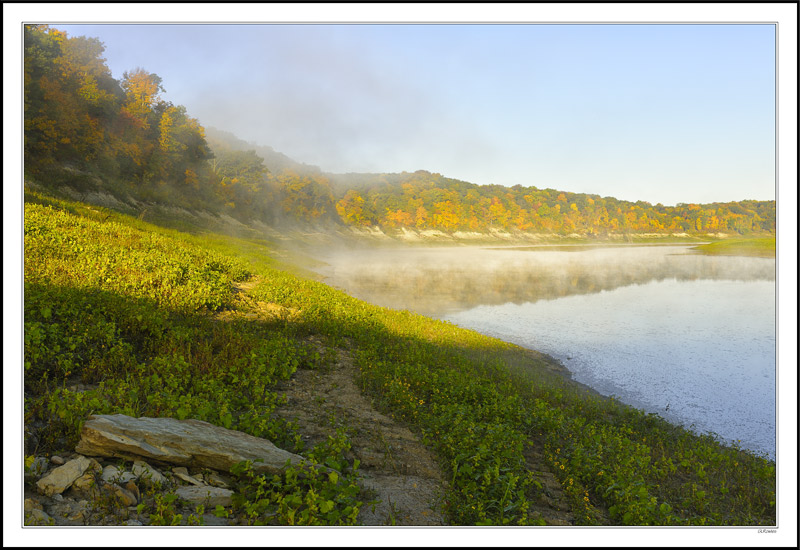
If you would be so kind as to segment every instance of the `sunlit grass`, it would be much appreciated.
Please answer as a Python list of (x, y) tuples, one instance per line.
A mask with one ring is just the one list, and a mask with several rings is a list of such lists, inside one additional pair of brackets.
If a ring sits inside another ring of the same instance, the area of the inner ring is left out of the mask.
[[(300, 368), (319, 368), (329, 360), (303, 341), (314, 334), (330, 348), (348, 347), (359, 370), (358, 383), (383, 412), (413, 429), (436, 454), (448, 480), (445, 516), (458, 525), (500, 524), (521, 525), (542, 523), (529, 506), (543, 488), (524, 457), (531, 445), (543, 450), (546, 466), (561, 483), (578, 524), (607, 523), (629, 525), (775, 525), (775, 462), (685, 430), (570, 383), (540, 354), (422, 315), (373, 306), (307, 277), (276, 258), (268, 242), (166, 230), (111, 211), (30, 194), (25, 213), (25, 426), (37, 426), (38, 453), (74, 447), (83, 421), (92, 412), (199, 419), (274, 440), (279, 445), (352, 474), (356, 467), (343, 457), (348, 445), (345, 434), (326, 448), (305, 449), (293, 426), (270, 415), (281, 400), (274, 386)], [(334, 486), (325, 485), (324, 514), (303, 516), (311, 523), (352, 521), (357, 505), (349, 482), (337, 500)], [(295, 311), (290, 318), (259, 319), (252, 314), (265, 302)], [(274, 480), (274, 495), (297, 495), (297, 486)], [(252, 522), (262, 521), (272, 508), (262, 501)], [(75, 391), (76, 381), (90, 386), (87, 391)], [(232, 315), (225, 323), (215, 317), (222, 312)], [(294, 521), (294, 513), (287, 509), (286, 521)], [(246, 282), (247, 293), (236, 290)]]
[(727, 239), (697, 246), (693, 249), (708, 255), (728, 255), (741, 256), (774, 257), (776, 254), (776, 237), (766, 237), (764, 238), (736, 239)]

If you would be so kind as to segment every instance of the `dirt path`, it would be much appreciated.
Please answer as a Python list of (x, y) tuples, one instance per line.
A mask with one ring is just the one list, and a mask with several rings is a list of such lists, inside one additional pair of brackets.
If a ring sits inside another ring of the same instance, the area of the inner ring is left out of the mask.
[(527, 468), (534, 473), (536, 479), (542, 486), (542, 491), (532, 496), (530, 504), (531, 515), (537, 515), (545, 521), (546, 525), (559, 526), (569, 526), (575, 524), (575, 518), (568, 503), (560, 483), (552, 472), (547, 468), (540, 446), (535, 444), (526, 450), (525, 455)]
[[(349, 351), (338, 348), (335, 363), (331, 368), (316, 370), (298, 370), (290, 380), (279, 385), (276, 389), (287, 397), (287, 403), (274, 411), (277, 416), (296, 422), (308, 448), (326, 440), (344, 428), (351, 442), (350, 459), (359, 459), (360, 482), (369, 503), (362, 508), (358, 519), (360, 524), (370, 526), (394, 525), (409, 526), (426, 526), (447, 525), (440, 510), (447, 483), (433, 455), (410, 430), (375, 409), (370, 400), (361, 393), (355, 381), (357, 370)], [(531, 514), (541, 517), (548, 526), (567, 526), (575, 524), (575, 518), (559, 482), (550, 470), (543, 456), (541, 446), (534, 443), (525, 453), (528, 469), (534, 473), (543, 490), (531, 494)], [(241, 299), (250, 301), (251, 313), (244, 316), (266, 319), (291, 318), (295, 312), (274, 304), (256, 303), (248, 298), (246, 293), (257, 283), (253, 281), (237, 285)], [(324, 355), (325, 347), (320, 339), (312, 337), (307, 340)], [(556, 368), (563, 369), (559, 364), (553, 367), (555, 375), (568, 376)]]
[[(361, 525), (376, 526), (384, 525), (425, 526), (446, 525), (440, 511), (445, 482), (433, 455), (410, 430), (374, 409), (369, 399), (362, 395), (355, 382), (356, 368), (347, 350), (338, 349), (335, 366), (324, 370), (298, 370), (289, 381), (276, 388), (287, 396), (288, 402), (275, 411), (275, 415), (296, 421), (306, 443), (310, 447), (336, 434), (337, 429), (345, 427), (352, 443), (349, 457), (360, 461), (361, 484), (370, 502), (363, 507), (358, 518)], [(312, 344), (321, 345), (312, 339)]]

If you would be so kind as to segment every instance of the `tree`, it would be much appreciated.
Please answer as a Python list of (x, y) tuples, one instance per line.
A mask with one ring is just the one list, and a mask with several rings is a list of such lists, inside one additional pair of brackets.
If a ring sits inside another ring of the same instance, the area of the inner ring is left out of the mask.
[(492, 197), (489, 209), (489, 224), (499, 226), (507, 229), (509, 220), (509, 215), (502, 201), (497, 197)]
[(126, 95), (125, 110), (146, 129), (150, 126), (155, 107), (161, 103), (159, 93), (164, 91), (161, 78), (154, 73), (150, 73), (138, 67), (130, 72), (124, 72), (121, 85)]
[(446, 231), (453, 231), (457, 229), (460, 223), (460, 218), (457, 207), (452, 201), (447, 200), (445, 201), (439, 202), (434, 205), (433, 225)]
[(387, 224), (391, 227), (408, 227), (413, 226), (415, 220), (413, 215), (403, 210), (398, 209), (394, 211), (388, 210), (385, 217)]
[(363, 207), (365, 202), (359, 193), (354, 190), (349, 190), (342, 199), (337, 202), (336, 207), (337, 212), (342, 219), (346, 223), (353, 225), (369, 225), (369, 221), (364, 216)]
[(161, 176), (162, 180), (180, 182), (197, 184), (196, 175), (197, 165), (213, 156), (206, 142), (203, 129), (196, 119), (187, 116), (185, 107), (166, 104), (159, 121), (158, 152), (154, 159), (155, 168)]

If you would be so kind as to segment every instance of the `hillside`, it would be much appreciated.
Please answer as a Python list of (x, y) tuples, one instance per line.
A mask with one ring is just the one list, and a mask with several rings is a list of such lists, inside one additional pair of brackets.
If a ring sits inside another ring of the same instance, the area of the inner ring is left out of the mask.
[[(254, 486), (266, 479), (222, 471), (240, 496), (218, 512), (232, 523), (262, 524), (342, 524), (367, 521), (418, 524), (425, 508), (431, 521), (454, 525), (603, 524), (628, 525), (775, 525), (775, 464), (771, 460), (732, 448), (596, 394), (570, 381), (561, 367), (545, 356), (419, 315), (372, 306), (311, 279), (300, 269), (279, 261), (263, 241), (169, 231), (107, 209), (27, 193), (25, 223), (25, 444), (31, 466), (54, 454), (70, 457), (90, 413), (202, 420), (271, 441), (314, 462), (336, 468), (340, 477), (297, 482), (295, 469), (271, 481), (270, 500), (259, 501)], [(168, 493), (143, 491), (135, 521), (182, 521), (159, 506)], [(398, 501), (388, 509), (390, 495), (405, 493), (416, 482), (422, 495), (442, 494), (444, 500)], [(358, 516), (372, 499), (384, 514)], [(194, 513), (191, 509), (182, 513), (183, 522)]]
[[(364, 438), (376, 433), (363, 409), (369, 401), (387, 418), (404, 426), (431, 452), (444, 480), (445, 506), (437, 509), (447, 523), (460, 525), (549, 523), (562, 516), (546, 510), (568, 509), (571, 522), (582, 524), (774, 524), (774, 462), (725, 446), (589, 392), (569, 382), (547, 358), (478, 334), (413, 314), (370, 306), (312, 280), (292, 275), (259, 242), (165, 231), (111, 211), (30, 194), (26, 206), (25, 372), (26, 448), (31, 455), (69, 454), (89, 413), (194, 418), (267, 438), (312, 460), (333, 464), (356, 486), (378, 465), (366, 459)], [(355, 409), (344, 402), (327, 411), (333, 432), (318, 431), (319, 420), (309, 422), (313, 404), (340, 399), (323, 390), (327, 375), (343, 376), (336, 385), (351, 383), (369, 399)], [(412, 440), (397, 441), (392, 460), (385, 454), (383, 464), (396, 464), (395, 476), (418, 476), (395, 462)], [(367, 501), (363, 493), (343, 498), (341, 511)], [(311, 510), (308, 521), (328, 522)], [(288, 479), (283, 491), (297, 491)], [(270, 522), (290, 521), (277, 515)]]
[(63, 196), (76, 196), (88, 201), (99, 195), (110, 196), (136, 210), (146, 220), (149, 206), (167, 206), (201, 212), (215, 218), (230, 217), (245, 225), (257, 223), (279, 228), (315, 227), (335, 232), (344, 228), (352, 235), (421, 236), (451, 239), (538, 240), (543, 238), (630, 239), (637, 236), (676, 237), (770, 236), (775, 234), (775, 201), (751, 201), (665, 206), (533, 186), (507, 187), (466, 182), (422, 170), (389, 174), (330, 174), (261, 145), (247, 143), (224, 130), (206, 129), (182, 107), (161, 97), (169, 83), (140, 67), (124, 73), (121, 80), (113, 79), (102, 55), (105, 46), (95, 38), (70, 37), (64, 32), (42, 25), (25, 26), (24, 149), (25, 180)]

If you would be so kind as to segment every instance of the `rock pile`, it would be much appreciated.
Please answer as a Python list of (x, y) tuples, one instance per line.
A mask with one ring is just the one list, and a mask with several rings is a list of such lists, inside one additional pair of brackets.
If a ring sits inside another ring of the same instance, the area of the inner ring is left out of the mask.
[[(212, 513), (218, 506), (230, 507), (233, 492), (230, 488), (231, 480), (226, 474), (232, 465), (245, 460), (253, 461), (253, 471), (275, 473), (289, 464), (298, 465), (303, 458), (278, 448), (269, 441), (195, 420), (177, 420), (169, 418), (134, 418), (123, 415), (93, 415), (85, 423), (75, 454), (69, 457), (35, 457), (26, 472), (25, 519), (26, 525), (144, 525), (152, 523), (151, 514), (160, 512), (143, 505), (145, 494), (153, 495), (176, 494), (179, 505), (169, 512), (170, 517), (157, 519), (169, 521), (181, 513), (183, 523), (189, 520), (207, 525), (228, 525), (228, 520)], [(196, 514), (199, 505), (204, 507), (204, 513)]]

